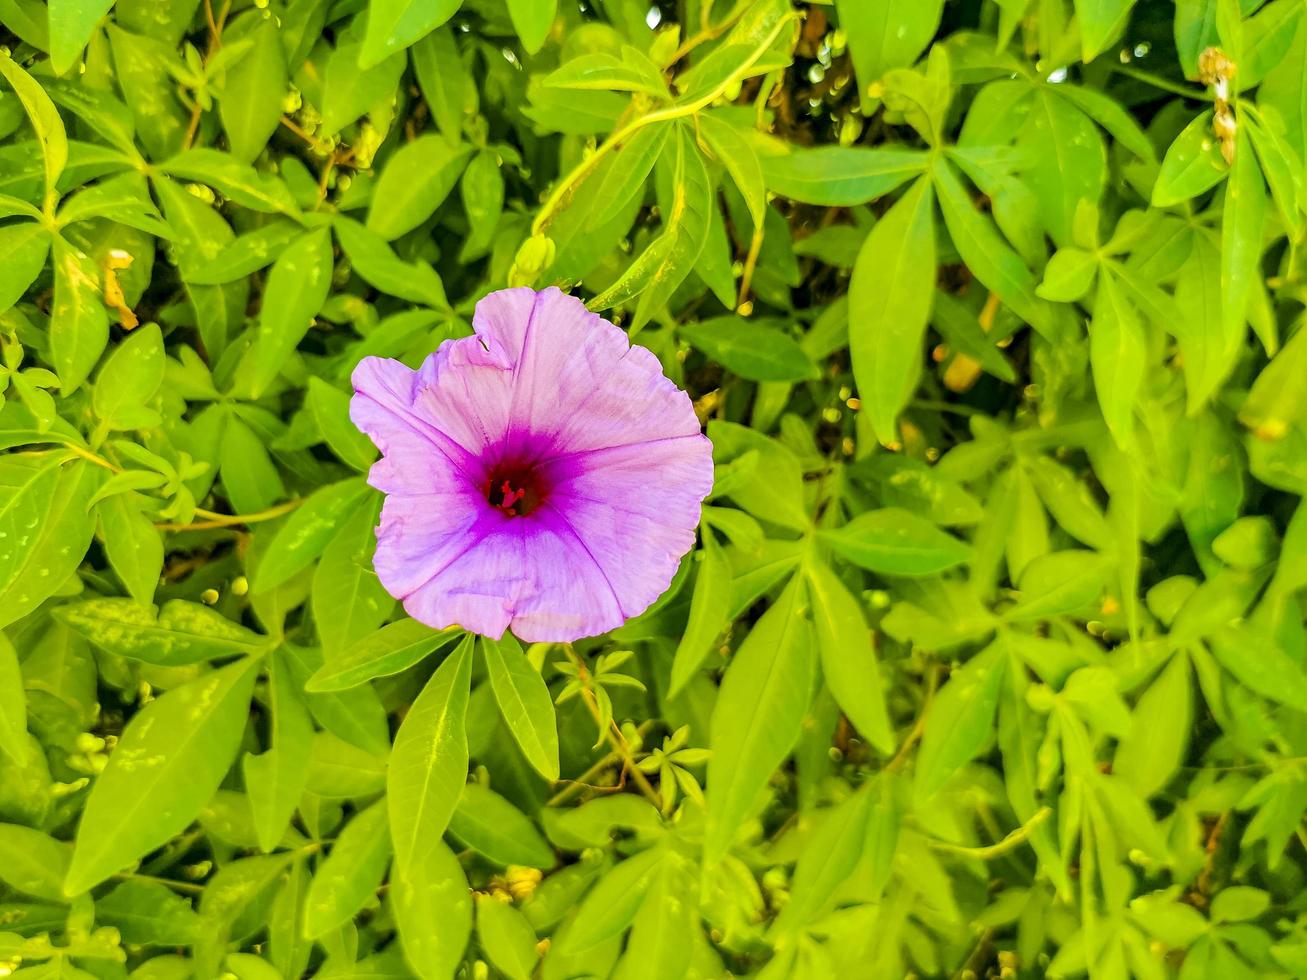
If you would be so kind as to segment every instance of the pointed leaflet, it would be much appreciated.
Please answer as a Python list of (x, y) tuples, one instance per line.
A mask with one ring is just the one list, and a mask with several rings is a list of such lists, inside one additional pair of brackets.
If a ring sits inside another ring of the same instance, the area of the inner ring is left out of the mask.
[(244, 778), (260, 849), (267, 853), (273, 851), (284, 834), (302, 794), (308, 774), (314, 729), (308, 710), (297, 689), (290, 668), (277, 656), (271, 660), (268, 680), (271, 744), (261, 755), (246, 754), (243, 761)]
[(8, 543), (0, 549), (0, 629), (24, 617), (60, 588), (75, 571), (85, 555), (94, 531), (94, 518), (87, 510), (90, 498), (100, 484), (103, 470), (80, 460), (69, 462), (59, 453), (0, 456), (0, 540)]
[(47, 210), (52, 212), (57, 196), (56, 184), (68, 160), (68, 142), (63, 121), (50, 98), (31, 76), (15, 63), (6, 52), (0, 55), (0, 75), (4, 76), (18, 97), (31, 123), (42, 152), (46, 190)]
[(1112, 768), (1113, 772), (1131, 786), (1140, 797), (1145, 799), (1163, 789), (1183, 762), (1189, 741), (1193, 714), (1192, 686), (1187, 654), (1181, 651), (1173, 655), (1169, 663), (1138, 700), (1134, 710), (1135, 723), (1118, 745)]
[(1083, 62), (1088, 63), (1107, 48), (1119, 35), (1127, 20), (1136, 0), (1075, 0), (1075, 7), (1081, 34)]
[(470, 686), (473, 639), (469, 635), (437, 669), (413, 705), (395, 737), (387, 779), (387, 796), (397, 864), (402, 873), (423, 863), (445, 831), (466, 781), (469, 758), (465, 725)]
[(1221, 268), (1222, 317), (1225, 359), (1232, 358), (1244, 335), (1248, 302), (1258, 275), (1263, 243), (1263, 228), (1267, 206), (1265, 185), (1246, 127), (1239, 127), (1235, 155), (1226, 189), (1222, 213)]
[(527, 759), (536, 771), (550, 781), (559, 779), (559, 748), (554, 704), (544, 679), (526, 657), (517, 641), (508, 633), (499, 641), (482, 637), (482, 645), (492, 689), (504, 720)]
[(529, 817), (501, 795), (475, 781), (466, 786), (450, 821), (450, 832), (463, 843), (491, 861), (502, 866), (515, 865), (542, 869), (551, 867), (555, 862), (554, 854)]
[(508, 10), (514, 29), (528, 54), (536, 54), (542, 47), (557, 13), (558, 0), (507, 0)]
[(76, 63), (100, 21), (113, 5), (114, 0), (50, 0), (48, 7), (51, 65), (56, 74), (63, 75)]
[(157, 610), (129, 599), (105, 597), (64, 604), (55, 609), (55, 618), (71, 627), (101, 649), (116, 656), (164, 667), (184, 666), (224, 657), (257, 652), (266, 647), (267, 639), (228, 619), (216, 610), (200, 604), (179, 599), (168, 600)]
[(15, 647), (4, 633), (0, 631), (0, 755), (6, 755), (20, 766), (25, 765), (28, 755), (27, 707), (22, 674)]
[(862, 0), (836, 0), (840, 26), (846, 31), (860, 96), (865, 100), (872, 85), (880, 81), (887, 70), (912, 66), (938, 29), (943, 8), (943, 0), (882, 0), (873, 4)]
[(1099, 277), (1093, 317), (1090, 327), (1090, 358), (1095, 388), (1104, 419), (1118, 445), (1127, 450), (1134, 444), (1133, 412), (1136, 399), (1144, 378), (1147, 351), (1143, 327), (1136, 311), (1119, 290), (1111, 274), (1105, 270)]
[(133, 717), (92, 789), (79, 826), (73, 860), (65, 886), (66, 894), (79, 895), (182, 832), (212, 797), (235, 759), (248, 715), (249, 700), (259, 661), (245, 658), (167, 692)]
[(387, 810), (386, 801), (381, 800), (354, 816), (339, 833), (327, 857), (315, 872), (306, 897), (304, 931), (307, 938), (317, 939), (336, 928), (347, 924), (373, 896), (383, 879), (390, 856), (390, 840), (386, 830)]
[(471, 147), (451, 144), (443, 138), (433, 135), (424, 135), (399, 147), (390, 157), (376, 182), (365, 227), (388, 242), (416, 228), (426, 221), (444, 201), (453, 189), (471, 156)]
[(326, 485), (313, 492), (288, 518), (277, 531), (251, 576), (251, 589), (256, 593), (267, 592), (283, 584), (318, 558), (333, 538), (343, 518), (354, 511), (368, 490), (361, 476)]
[(50, 324), (50, 354), (61, 384), (62, 393), (67, 395), (83, 383), (103, 353), (109, 337), (108, 314), (101, 300), (101, 274), (94, 260), (61, 236), (55, 236), (53, 251), (54, 275), (54, 293)]
[(1175, 139), (1167, 150), (1151, 195), (1152, 207), (1169, 207), (1195, 197), (1212, 187), (1227, 175), (1229, 169), (1222, 156), (1219, 142), (1212, 133), (1213, 113), (1209, 110), (1194, 118)]
[(870, 630), (856, 599), (827, 565), (814, 561), (805, 566), (818, 651), (826, 684), (844, 713), (864, 737), (880, 751), (887, 754), (894, 750), (895, 738), (889, 720)]
[(837, 529), (819, 531), (819, 538), (844, 559), (868, 570), (887, 575), (916, 576), (936, 574), (962, 563), (970, 557), (970, 548), (965, 543), (941, 530), (928, 520), (901, 508), (889, 507), (863, 513)]
[(405, 959), (421, 980), (448, 980), (462, 961), (472, 926), (472, 904), (467, 878), (457, 858), (445, 843), (437, 838), (421, 859), (397, 867), (393, 873), (392, 909)]
[(458, 10), (461, 0), (371, 0), (368, 6), (367, 28), (358, 60), (359, 68), (368, 69), (380, 64), (387, 57), (407, 48), (444, 23)]
[(977, 755), (988, 740), (992, 731), (1006, 660), (996, 642), (956, 670), (936, 695), (930, 707), (916, 765), (914, 796), (918, 804), (928, 801), (958, 769)]
[(807, 839), (796, 866), (790, 891), (790, 898), (773, 925), (773, 935), (791, 934), (820, 917), (837, 888), (855, 871), (868, 840), (868, 822), (873, 784), (868, 782), (855, 794), (820, 814), (822, 821)]
[(1036, 278), (1018, 255), (999, 233), (993, 219), (977, 211), (952, 168), (942, 155), (936, 159), (932, 172), (941, 209), (950, 237), (963, 260), (981, 282), (1038, 331), (1047, 335), (1053, 329), (1052, 312), (1047, 303), (1035, 294)]
[(882, 217), (865, 240), (852, 273), (849, 290), (849, 342), (859, 394), (882, 444), (897, 441), (897, 416), (911, 396), (919, 376), (924, 352), (922, 348), (931, 307), (936, 273), (934, 244), (933, 199), (929, 178), (922, 178)]
[(340, 691), (358, 686), (378, 677), (390, 676), (408, 669), (426, 657), (461, 638), (462, 632), (456, 626), (439, 632), (416, 620), (405, 618), (365, 635), (319, 669), (308, 681), (306, 689), (312, 692)]
[(151, 605), (160, 577), (164, 556), (162, 536), (143, 508), (145, 498), (135, 493), (121, 493), (102, 500), (96, 505), (106, 556), (112, 569), (138, 604), (145, 608)]
[(251, 351), (248, 383), (250, 395), (257, 398), (272, 383), (307, 332), (326, 299), (331, 284), (332, 254), (329, 231), (324, 227), (309, 232), (288, 247), (276, 260), (268, 277), (254, 346)]
[(705, 530), (703, 534), (703, 547), (698, 554), (698, 563), (688, 622), (678, 644), (673, 659), (668, 697), (675, 697), (698, 671), (711, 649), (711, 645), (727, 624), (731, 584), (732, 579), (729, 561), (711, 534)]
[(662, 233), (631, 264), (619, 279), (588, 304), (592, 310), (605, 310), (639, 297), (631, 328), (633, 334), (664, 304), (693, 268), (707, 239), (713, 187), (690, 131), (679, 124), (676, 131), (666, 144), (659, 162), (668, 182), (670, 204), (666, 207)]
[(809, 624), (800, 615), (799, 606), (803, 591), (801, 580), (796, 577), (756, 624), (737, 652), (725, 675), (712, 713), (708, 781), (708, 812), (704, 859), (711, 863), (723, 857), (736, 834), (749, 815), (773, 771), (782, 763), (797, 741), (808, 704), (813, 672), (813, 655)]

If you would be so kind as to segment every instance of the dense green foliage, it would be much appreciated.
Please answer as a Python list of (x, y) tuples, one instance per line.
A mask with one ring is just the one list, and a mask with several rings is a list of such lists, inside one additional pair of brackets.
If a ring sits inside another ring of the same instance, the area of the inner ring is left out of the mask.
[[(1302, 240), (1307, 204), (1307, 19), (1303, 0), (658, 0), (0, 0), (0, 392), (0, 969), (25, 978), (570, 978), (1003, 976), (1167, 979), (1307, 977), (1307, 629), (1307, 341)], [(627, 329), (694, 398), (718, 463), (697, 546), (655, 608), (608, 635), (572, 645), (484, 641), (407, 620), (370, 570), (379, 495), (363, 482), (376, 450), (348, 421), (349, 373), (369, 353), (419, 362), (445, 339), (467, 335), (474, 301), (502, 286), (562, 284)]]

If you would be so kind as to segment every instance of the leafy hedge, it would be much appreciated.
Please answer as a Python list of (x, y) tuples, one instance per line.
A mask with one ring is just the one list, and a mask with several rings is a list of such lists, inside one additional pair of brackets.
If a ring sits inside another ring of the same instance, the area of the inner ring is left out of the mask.
[[(0, 969), (27, 978), (651, 977), (1307, 977), (1307, 629), (1307, 330), (1303, 330), (1307, 27), (1303, 0), (716, 0), (116, 0), (0, 0), (0, 346)], [(365, 354), (419, 360), (469, 327), (473, 303), (492, 288), (561, 284), (627, 329), (693, 397), (718, 464), (697, 547), (655, 607), (608, 635), (573, 645), (482, 641), (405, 619), (369, 566), (380, 496), (363, 482), (376, 450), (349, 422), (349, 373)]]

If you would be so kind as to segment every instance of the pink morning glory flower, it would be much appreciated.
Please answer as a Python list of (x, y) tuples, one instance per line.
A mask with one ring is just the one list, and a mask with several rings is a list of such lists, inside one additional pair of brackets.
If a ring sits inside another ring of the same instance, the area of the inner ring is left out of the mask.
[(447, 341), (415, 371), (394, 360), (367, 356), (354, 371), (351, 418), (384, 454), (369, 472), (369, 484), (385, 493), (374, 565), (381, 582), (413, 618), (439, 629), (453, 624), (498, 639), (508, 627), (523, 641), (568, 641), (605, 632), (643, 611), (666, 589), (682, 556), (692, 547), (701, 504), (714, 478), (710, 443), (702, 433), (688, 396), (664, 376), (655, 355), (630, 343), (623, 332), (557, 289), (516, 288), (491, 293), (476, 306), (471, 337)]

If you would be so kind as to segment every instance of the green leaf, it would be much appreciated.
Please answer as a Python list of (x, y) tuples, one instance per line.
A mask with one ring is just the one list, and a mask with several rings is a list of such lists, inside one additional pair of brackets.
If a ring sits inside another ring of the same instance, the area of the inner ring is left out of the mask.
[(82, 461), (69, 463), (56, 452), (38, 455), (11, 455), (0, 458), (0, 540), (7, 543), (0, 551), (0, 629), (24, 617), (63, 586), (84, 558), (94, 530), (94, 519), (88, 512), (89, 500), (100, 482), (102, 471)]
[(1193, 198), (1214, 186), (1227, 175), (1229, 168), (1221, 154), (1220, 143), (1212, 132), (1213, 113), (1209, 110), (1194, 118), (1176, 138), (1168, 149), (1152, 191), (1151, 202), (1153, 207), (1170, 207)]
[(1048, 333), (1053, 327), (1051, 312), (1042, 300), (1035, 295), (1035, 278), (1017, 253), (1003, 240), (992, 219), (976, 210), (952, 168), (942, 156), (936, 160), (932, 173), (941, 209), (949, 235), (960, 256), (977, 278), (1038, 331)]
[(871, 4), (853, 0), (836, 0), (840, 26), (846, 31), (859, 91), (864, 106), (870, 102), (869, 90), (889, 69), (910, 67), (917, 59), (938, 30), (944, 5), (943, 0), (886, 0), (882, 3)]
[(731, 124), (708, 112), (702, 112), (697, 117), (701, 135), (719, 161), (727, 170), (744, 200), (754, 226), (755, 235), (762, 233), (767, 208), (766, 183), (759, 157), (747, 139)]
[(358, 509), (342, 522), (339, 530), (325, 549), (313, 576), (311, 592), (311, 608), (316, 622), (332, 624), (322, 636), (323, 651), (328, 660), (334, 660), (341, 652), (382, 625), (394, 607), (394, 601), (381, 584), (372, 568), (372, 558), (376, 545), (375, 529), (382, 501), (380, 495), (369, 495)]
[(303, 229), (293, 221), (274, 221), (238, 237), (224, 246), (210, 259), (185, 273), (186, 282), (196, 284), (225, 284), (240, 279), (269, 265), (293, 242), (303, 234)]
[(543, 677), (531, 664), (512, 635), (507, 633), (500, 641), (482, 637), (481, 644), (493, 692), (506, 725), (532, 767), (546, 779), (553, 781), (559, 779), (559, 745), (553, 701)]
[(736, 316), (724, 316), (693, 324), (682, 325), (679, 329), (680, 335), (710, 358), (742, 377), (757, 381), (794, 381), (817, 378), (817, 369), (797, 342), (781, 329), (781, 324), (749, 320)]
[(63, 75), (76, 64), (99, 22), (113, 6), (114, 0), (49, 0), (49, 21), (51, 66), (57, 74)]
[(546, 870), (555, 864), (554, 854), (529, 818), (503, 797), (478, 783), (472, 782), (465, 786), (450, 820), (449, 829), (454, 836), (492, 862), (502, 866), (515, 865)]
[(1092, 552), (1072, 549), (1041, 555), (1028, 562), (1020, 574), (1019, 587), (1021, 599), (1006, 615), (1009, 620), (1024, 621), (1047, 618), (1083, 610), (1098, 599), (1110, 571), (1110, 559)]
[(309, 712), (299, 693), (290, 667), (278, 656), (270, 661), (268, 688), (271, 713), (270, 744), (261, 754), (246, 753), (243, 760), (243, 773), (260, 849), (266, 853), (274, 850), (284, 835), (302, 795), (308, 778), (314, 731)]
[(544, 78), (542, 84), (554, 88), (585, 90), (641, 92), (665, 100), (671, 97), (667, 86), (657, 68), (637, 49), (625, 45), (621, 57), (603, 52), (583, 54), (564, 62), (560, 67)]
[(376, 183), (366, 223), (367, 229), (388, 242), (422, 225), (445, 200), (456, 184), (471, 155), (471, 147), (450, 145), (448, 141), (433, 135), (425, 135), (403, 145), (389, 158)]
[(59, 903), (64, 902), (63, 883), (70, 862), (70, 849), (68, 845), (34, 829), (19, 825), (0, 823), (0, 881), (19, 892), (37, 898)]
[(372, 896), (383, 880), (390, 857), (390, 837), (387, 832), (387, 804), (383, 799), (357, 814), (341, 830), (327, 857), (314, 873), (305, 902), (304, 932), (308, 938), (317, 939), (336, 928), (347, 924)]
[(452, 851), (438, 837), (419, 860), (397, 867), (393, 874), (393, 912), (405, 958), (410, 966), (422, 980), (442, 980), (453, 975), (461, 962), (472, 929), (472, 902), (466, 875)]
[(1213, 923), (1245, 922), (1258, 918), (1270, 907), (1272, 900), (1271, 895), (1264, 890), (1247, 886), (1229, 886), (1218, 892), (1212, 900), (1210, 915)]
[(544, 44), (557, 13), (558, 0), (507, 0), (508, 11), (514, 28), (526, 51), (530, 54), (536, 54)]
[(165, 356), (161, 333), (157, 324), (150, 323), (137, 328), (115, 349), (99, 372), (92, 395), (92, 410), (108, 427), (115, 429), (137, 428), (140, 410), (153, 398), (164, 380)]
[(1135, 704), (1133, 714), (1136, 721), (1118, 745), (1112, 768), (1113, 772), (1127, 783), (1142, 798), (1147, 798), (1161, 791), (1171, 780), (1184, 760), (1190, 737), (1193, 709), (1189, 663), (1186, 654), (1177, 653)]
[(490, 895), (477, 893), (477, 932), (480, 943), (491, 963), (511, 980), (530, 980), (539, 958), (536, 933), (523, 914), (510, 904)]
[(370, 680), (403, 672), (432, 654), (450, 645), (463, 635), (457, 627), (437, 631), (416, 620), (405, 618), (364, 636), (325, 664), (308, 681), (307, 690), (317, 692), (344, 690), (366, 683)]
[(188, 899), (172, 892), (168, 887), (154, 882), (132, 879), (122, 883), (96, 900), (96, 921), (117, 928), (124, 942), (143, 945), (172, 946), (187, 946), (195, 944), (201, 936), (201, 921)]
[(929, 165), (929, 157), (922, 151), (883, 147), (853, 147), (826, 146), (811, 148), (793, 148), (784, 154), (760, 156), (767, 190), (797, 202), (828, 207), (848, 207), (873, 201), (925, 171)]
[(697, 568), (688, 621), (677, 645), (672, 664), (668, 696), (675, 698), (695, 675), (711, 650), (711, 646), (728, 623), (728, 612), (732, 577), (730, 565), (720, 547), (709, 533), (704, 532), (702, 549), (697, 554)]
[(368, 490), (361, 478), (354, 477), (324, 486), (313, 492), (286, 520), (277, 531), (252, 576), (251, 589), (256, 593), (269, 591), (283, 584), (318, 559), (337, 531), (343, 518), (354, 511)]
[(358, 63), (361, 68), (368, 69), (378, 65), (388, 57), (404, 50), (450, 19), (462, 4), (460, 0), (369, 0), (367, 26), (362, 47), (358, 55)]
[(1095, 389), (1103, 416), (1117, 444), (1125, 450), (1134, 444), (1134, 406), (1148, 366), (1146, 342), (1142, 325), (1134, 308), (1119, 291), (1111, 274), (1106, 272), (1099, 276), (1093, 317), (1090, 327), (1090, 357)]
[(59, 606), (55, 616), (101, 649), (118, 656), (159, 666), (177, 667), (235, 655), (256, 653), (267, 647), (267, 639), (231, 621), (217, 611), (201, 604), (179, 599), (168, 600), (157, 613), (133, 600), (114, 598), (96, 598)]
[(1248, 302), (1256, 281), (1260, 279), (1259, 265), (1263, 248), (1263, 230), (1267, 202), (1265, 185), (1246, 126), (1238, 131), (1234, 160), (1227, 185), (1222, 213), (1221, 264), (1222, 321), (1225, 352), (1233, 352), (1243, 340), (1246, 330)]
[(50, 340), (52, 360), (65, 394), (71, 393), (86, 379), (104, 351), (109, 335), (108, 315), (101, 299), (101, 273), (94, 261), (62, 236), (55, 236), (53, 252), (54, 272), (54, 295), (51, 313)]
[[(0, 55), (0, 72), (14, 91), (31, 123), (41, 150), (46, 187), (47, 211), (51, 210), (57, 196), (56, 185), (68, 162), (69, 148), (64, 124), (53, 103), (37, 82), (5, 53)], [(71, 0), (72, 4), (86, 0)], [(4, 18), (10, 19), (7, 11)]]
[(329, 232), (324, 228), (309, 232), (286, 249), (274, 263), (266, 284), (248, 382), (251, 395), (257, 398), (275, 380), (289, 357), (309, 330), (313, 320), (325, 302), (331, 285), (332, 255)]
[(1037, 92), (1032, 102), (1029, 120), (1017, 145), (1029, 151), (1033, 162), (1023, 176), (1038, 203), (1041, 221), (1054, 241), (1063, 244), (1071, 243), (1075, 215), (1081, 201), (1097, 204), (1106, 184), (1107, 158), (1101, 134), (1090, 118), (1069, 100), (1061, 97), (1054, 91), (1048, 89)]
[(50, 249), (51, 238), (49, 232), (36, 222), (17, 222), (0, 227), (0, 310), (7, 310), (16, 304), (44, 269)]
[(1088, 63), (1105, 50), (1120, 36), (1136, 0), (1075, 0), (1075, 9), (1079, 23), (1084, 63)]
[(421, 867), (447, 827), (467, 778), (468, 752), (465, 724), (470, 685), (473, 639), (467, 636), (436, 670), (406, 716), (396, 736), (387, 778), (387, 797), (397, 864), (402, 874)]
[(1037, 288), (1035, 293), (1041, 298), (1056, 302), (1073, 302), (1085, 296), (1092, 285), (1098, 266), (1098, 259), (1094, 254), (1069, 246), (1060, 249), (1054, 254), (1045, 268), (1043, 280)]
[(1301, 665), (1282, 650), (1273, 636), (1249, 623), (1223, 627), (1209, 638), (1210, 651), (1223, 668), (1248, 689), (1261, 696), (1299, 711), (1307, 711), (1307, 678)]
[(292, 216), (299, 215), (299, 209), (285, 184), (277, 177), (259, 172), (224, 152), (205, 148), (192, 148), (183, 151), (160, 165), (160, 170), (170, 175), (207, 184), (244, 207), (261, 212), (278, 212)]
[(870, 790), (865, 786), (858, 792), (821, 814), (821, 822), (809, 835), (797, 862), (788, 901), (772, 927), (773, 935), (792, 934), (816, 919), (823, 913), (837, 889), (854, 872), (867, 842)]
[(841, 709), (863, 736), (882, 753), (889, 754), (894, 750), (896, 740), (887, 712), (879, 668), (872, 641), (872, 635), (857, 600), (828, 566), (819, 562), (810, 562), (805, 568), (818, 652), (825, 682)]
[(268, 11), (254, 9), (236, 18), (223, 34), (224, 44), (248, 39), (251, 49), (223, 72), (218, 108), (232, 157), (240, 164), (250, 164), (260, 155), (279, 124), (288, 83), (286, 59), (276, 21)]
[(795, 578), (755, 625), (727, 669), (712, 713), (707, 791), (708, 808), (704, 855), (709, 864), (720, 860), (754, 808), (771, 774), (783, 761), (798, 740), (811, 689), (814, 663), (809, 624), (801, 616), (799, 606), (803, 592), (801, 581)]
[(924, 353), (922, 349), (931, 308), (936, 275), (933, 199), (928, 178), (922, 178), (878, 221), (861, 247), (849, 286), (850, 352), (859, 395), (882, 444), (898, 441), (897, 418), (917, 386)]
[(15, 647), (4, 633), (0, 631), (0, 751), (18, 765), (25, 765), (28, 755), (27, 705), (22, 673)]
[(448, 309), (449, 305), (441, 279), (430, 266), (422, 262), (408, 263), (398, 258), (385, 239), (360, 223), (342, 215), (336, 217), (333, 224), (337, 237), (355, 272), (366, 281), (384, 293), (439, 309)]
[(680, 125), (664, 146), (658, 165), (661, 185), (667, 189), (662, 231), (628, 267), (618, 280), (588, 303), (590, 310), (603, 310), (638, 299), (630, 330), (632, 336), (662, 307), (693, 269), (706, 243), (709, 228), (713, 186), (690, 132), (686, 127)]
[(960, 768), (979, 754), (993, 732), (995, 716), (1006, 660), (999, 645), (995, 643), (957, 669), (934, 697), (927, 715), (921, 746), (917, 757), (913, 791), (916, 804), (920, 806), (931, 799)]
[(112, 495), (96, 504), (107, 559), (111, 567), (125, 586), (127, 591), (140, 606), (149, 608), (161, 575), (164, 558), (164, 549), (161, 534), (144, 510), (140, 496), (132, 492)]
[(970, 549), (965, 543), (939, 529), (932, 523), (908, 511), (891, 507), (862, 513), (839, 529), (819, 531), (820, 539), (843, 558), (865, 569), (885, 575), (917, 576), (936, 574), (965, 562), (970, 556)]
[(664, 848), (651, 848), (625, 859), (609, 870), (584, 897), (575, 915), (557, 938), (556, 946), (559, 953), (574, 954), (592, 948), (624, 931), (634, 919), (665, 857)]
[(249, 700), (259, 661), (245, 658), (165, 693), (136, 714), (123, 732), (106, 768), (93, 785), (78, 831), (75, 849), (64, 889), (68, 895), (79, 895), (183, 831), (212, 797), (234, 761), (247, 718)]

